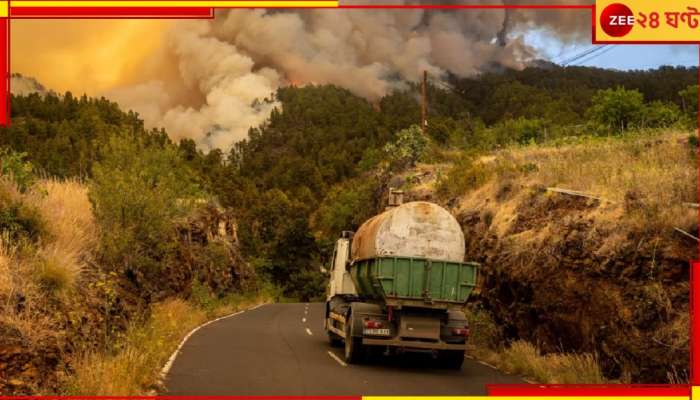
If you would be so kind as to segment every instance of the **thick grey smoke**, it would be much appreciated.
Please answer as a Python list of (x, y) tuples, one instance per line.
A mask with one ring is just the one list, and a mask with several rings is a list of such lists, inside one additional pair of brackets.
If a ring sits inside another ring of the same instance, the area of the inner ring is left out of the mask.
[[(178, 69), (175, 77), (156, 79), (137, 85), (116, 90), (108, 95), (122, 104), (139, 112), (149, 126), (164, 126), (173, 138), (193, 138), (203, 150), (218, 148), (225, 150), (246, 137), (249, 128), (263, 123), (277, 103), (256, 101), (267, 98), (280, 86), (291, 84), (336, 84), (373, 101), (410, 81), (418, 80), (423, 69), (438, 80), (449, 72), (462, 77), (478, 73), (484, 66), (496, 64), (513, 68), (521, 68), (536, 55), (536, 50), (525, 45), (517, 29), (527, 24), (536, 24), (539, 17), (543, 22), (543, 27), (557, 34), (571, 34), (579, 29), (567, 26), (556, 32), (555, 15), (536, 17), (536, 12), (529, 16), (518, 10), (506, 12), (502, 9), (457, 10), (329, 10), (325, 9), (284, 11), (256, 9), (219, 12), (212, 21), (187, 21), (179, 23), (168, 35), (163, 63), (174, 63)], [(577, 18), (585, 20), (586, 16), (579, 13)]]

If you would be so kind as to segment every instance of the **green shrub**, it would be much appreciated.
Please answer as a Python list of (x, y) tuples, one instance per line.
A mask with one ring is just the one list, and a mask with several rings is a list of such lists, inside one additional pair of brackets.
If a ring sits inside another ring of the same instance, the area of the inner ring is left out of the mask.
[(440, 117), (436, 117), (432, 118), (427, 128), (427, 133), (433, 140), (441, 145), (448, 144), (454, 131), (458, 130), (456, 122), (450, 118)]
[(478, 188), (489, 180), (494, 173), (494, 169), (475, 159), (474, 155), (464, 155), (452, 168), (447, 175), (441, 178), (437, 184), (437, 195), (444, 199), (460, 196), (470, 191)]
[(375, 195), (379, 187), (379, 182), (372, 177), (352, 179), (332, 187), (311, 219), (313, 229), (326, 237), (336, 238), (343, 230), (353, 230), (376, 212)]
[(684, 118), (680, 108), (675, 104), (657, 100), (644, 104), (644, 97), (638, 90), (629, 90), (619, 87), (614, 89), (599, 90), (592, 100), (593, 105), (587, 110), (587, 115), (590, 119), (590, 124), (593, 129), (599, 132), (612, 132), (621, 133), (628, 129), (639, 128), (665, 128), (676, 125), (682, 122)]
[(539, 119), (528, 119), (523, 117), (515, 119), (508, 119), (500, 122), (490, 129), (496, 144), (500, 146), (505, 146), (512, 143), (527, 144), (535, 142), (541, 142), (545, 140), (545, 135), (547, 127), (546, 121)]
[(502, 335), (498, 326), (490, 313), (477, 304), (472, 303), (465, 313), (470, 331), (469, 343), (480, 349), (484, 349), (497, 350), (502, 340)]
[(175, 146), (148, 143), (139, 137), (113, 136), (101, 150), (101, 159), (94, 166), (89, 195), (94, 208), (95, 216), (102, 230), (101, 250), (106, 260), (115, 268), (127, 271), (136, 276), (143, 275), (147, 278), (142, 281), (158, 284), (149, 274), (156, 272), (167, 263), (167, 259), (177, 245), (174, 228), (176, 221), (187, 216), (202, 196), (188, 167), (183, 163)]
[(289, 278), (290, 286), (296, 289), (292, 294), (300, 301), (324, 301), (323, 296), (327, 282), (327, 276), (321, 273), (320, 269), (304, 269), (290, 275)]
[(591, 121), (618, 133), (623, 132), (637, 123), (644, 109), (644, 98), (643, 94), (636, 90), (628, 90), (619, 86), (615, 89), (598, 90), (592, 99), (592, 105), (587, 111), (587, 115)]
[(13, 198), (10, 193), (5, 191), (6, 189), (0, 186), (0, 234), (6, 235), (9, 240), (14, 242), (23, 241), (36, 241), (44, 230), (44, 222), (38, 210), (27, 204)]
[(640, 112), (640, 114), (638, 118), (640, 127), (645, 128), (664, 128), (673, 126), (679, 123), (682, 118), (682, 114), (680, 108), (676, 105), (672, 103), (665, 103), (661, 101), (653, 101), (653, 102), (646, 104)]
[(4, 149), (0, 149), (0, 176), (9, 176), (21, 192), (25, 192), (35, 181), (35, 176), (32, 164), (26, 160), (27, 154), (14, 152)]
[(201, 283), (199, 279), (194, 279), (192, 283), (191, 290), (190, 298), (191, 302), (195, 305), (200, 309), (206, 312), (213, 310), (217, 305), (217, 300), (214, 294), (208, 286)]
[(385, 155), (390, 164), (392, 170), (399, 170), (408, 167), (414, 166), (417, 161), (421, 159), (428, 145), (428, 139), (422, 132), (420, 127), (416, 125), (411, 126), (398, 132), (394, 141), (385, 145), (384, 150)]
[(691, 85), (682, 90), (678, 93), (681, 99), (683, 107), (683, 110), (686, 116), (689, 126), (694, 129), (697, 128), (698, 102), (698, 91), (699, 89), (697, 84)]

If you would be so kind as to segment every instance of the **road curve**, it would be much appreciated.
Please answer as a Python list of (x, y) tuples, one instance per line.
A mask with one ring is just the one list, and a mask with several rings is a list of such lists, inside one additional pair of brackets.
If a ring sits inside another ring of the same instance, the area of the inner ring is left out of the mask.
[(485, 395), (485, 385), (489, 383), (524, 383), (521, 379), (503, 373), (467, 358), (461, 371), (451, 371), (437, 368), (427, 355), (406, 355), (398, 357), (385, 357), (368, 365), (343, 365), (342, 349), (330, 347), (323, 327), (324, 305), (319, 303), (300, 304), (271, 304), (207, 325), (191, 336), (182, 347), (165, 379), (165, 395), (428, 395)]

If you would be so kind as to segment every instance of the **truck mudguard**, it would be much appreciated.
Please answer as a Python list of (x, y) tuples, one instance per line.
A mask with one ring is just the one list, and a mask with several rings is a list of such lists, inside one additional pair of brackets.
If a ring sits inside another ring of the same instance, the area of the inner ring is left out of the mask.
[(371, 316), (384, 315), (381, 305), (367, 303), (355, 302), (350, 303), (349, 313), (346, 317), (347, 322), (350, 323), (348, 319), (351, 313), (353, 316), (352, 321), (353, 325), (351, 327), (351, 336), (356, 337), (361, 337), (363, 329), (363, 318), (366, 316)]

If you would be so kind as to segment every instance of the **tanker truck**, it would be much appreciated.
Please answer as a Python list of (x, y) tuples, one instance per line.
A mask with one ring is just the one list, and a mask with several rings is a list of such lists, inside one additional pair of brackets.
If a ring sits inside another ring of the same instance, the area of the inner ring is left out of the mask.
[(461, 369), (465, 354), (466, 343), (470, 333), (463, 308), (477, 281), (477, 263), (464, 261), (465, 245), (463, 233), (459, 224), (447, 210), (433, 203), (419, 201), (402, 204), (400, 200), (395, 206), (368, 220), (354, 233), (346, 230), (336, 242), (330, 269), (330, 280), (327, 293), (325, 328), (332, 346), (344, 346), (344, 358), (349, 363), (358, 363), (385, 354), (408, 352), (428, 352), (446, 368)]

